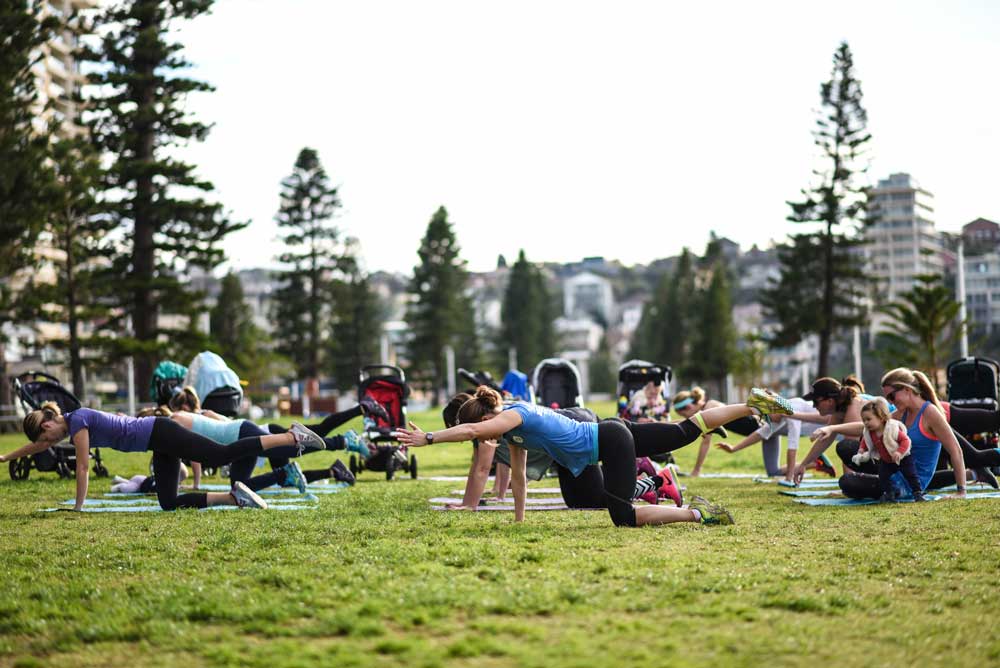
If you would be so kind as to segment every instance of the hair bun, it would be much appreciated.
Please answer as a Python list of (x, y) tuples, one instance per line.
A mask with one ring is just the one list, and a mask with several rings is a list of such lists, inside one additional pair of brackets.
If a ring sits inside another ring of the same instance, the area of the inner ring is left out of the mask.
[(475, 398), (484, 408), (492, 410), (500, 406), (502, 402), (502, 398), (497, 391), (485, 385), (480, 385), (476, 391)]
[(61, 408), (56, 402), (52, 401), (47, 401), (40, 405), (40, 410), (48, 410), (58, 415), (62, 415)]

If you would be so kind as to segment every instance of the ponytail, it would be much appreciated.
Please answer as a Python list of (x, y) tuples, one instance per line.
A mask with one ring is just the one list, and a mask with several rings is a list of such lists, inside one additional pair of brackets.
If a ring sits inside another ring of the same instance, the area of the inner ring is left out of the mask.
[[(838, 393), (835, 397), (836, 401), (836, 411), (839, 413), (844, 413), (860, 393), (857, 385), (853, 383), (842, 385)], [(859, 383), (860, 381), (855, 381)]]
[(42, 404), (39, 409), (29, 412), (25, 417), (23, 421), (22, 426), (25, 436), (32, 442), (37, 442), (43, 433), (42, 424), (62, 415), (61, 408), (54, 402), (50, 401)]
[(477, 389), (474, 396), (461, 405), (458, 411), (458, 423), (471, 423), (480, 422), (484, 416), (495, 412), (502, 405), (502, 397), (497, 391), (485, 385), (481, 385)]
[(691, 387), (690, 394), (691, 397), (694, 401), (694, 403), (699, 403), (703, 402), (706, 398), (706, 394), (704, 389), (699, 386)]
[(941, 405), (934, 387), (927, 376), (921, 371), (915, 370), (913, 373), (920, 395), (924, 400), (929, 401), (935, 405), (942, 414), (945, 413)]
[(853, 374), (850, 374), (841, 380), (841, 386), (852, 386), (857, 389), (859, 393), (864, 394), (865, 392), (865, 387), (862, 381)]
[(189, 410), (192, 412), (198, 412), (201, 408), (200, 400), (198, 396), (197, 392), (193, 386), (185, 386), (171, 397), (167, 405), (171, 411), (180, 411)]

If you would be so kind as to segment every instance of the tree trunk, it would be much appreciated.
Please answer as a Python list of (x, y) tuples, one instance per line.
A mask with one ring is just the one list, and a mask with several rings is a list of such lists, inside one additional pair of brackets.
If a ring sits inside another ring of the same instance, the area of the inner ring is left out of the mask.
[(820, 344), (818, 366), (819, 377), (824, 377), (828, 375), (830, 343), (834, 319), (833, 287), (833, 252), (832, 223), (828, 222), (826, 233), (824, 237), (824, 286), (823, 309), (823, 321), (820, 333)]
[(7, 378), (8, 372), (6, 358), (6, 344), (0, 339), (0, 405), (12, 405), (13, 399), (11, 392), (11, 388)]
[[(157, 337), (158, 309), (151, 286), (154, 275), (155, 261), (154, 233), (156, 228), (153, 210), (153, 179), (149, 173), (140, 173), (136, 179), (136, 195), (134, 203), (134, 225), (132, 262), (136, 285), (134, 292), (133, 317), (134, 336), (140, 343), (155, 342)], [(156, 116), (154, 79), (155, 61), (137, 48), (134, 52), (134, 68), (139, 77), (136, 85), (135, 100), (138, 106), (137, 120), (135, 124), (135, 146), (137, 163), (148, 164), (154, 160), (155, 128), (152, 121)], [(144, 351), (135, 356), (135, 387), (143, 388), (149, 385), (155, 364), (155, 353)], [(140, 22), (141, 31), (158, 31), (156, 2), (147, 1), (143, 4), (153, 5), (143, 13)]]

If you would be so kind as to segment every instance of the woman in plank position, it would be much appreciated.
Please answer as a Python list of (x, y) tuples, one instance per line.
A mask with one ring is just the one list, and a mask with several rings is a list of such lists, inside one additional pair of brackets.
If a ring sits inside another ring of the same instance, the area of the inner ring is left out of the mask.
[(660, 506), (633, 507), (631, 500), (635, 487), (635, 457), (669, 452), (684, 446), (723, 423), (745, 416), (792, 412), (784, 399), (765, 390), (753, 389), (746, 405), (723, 406), (699, 413), (680, 423), (627, 423), (618, 419), (607, 419), (597, 423), (578, 423), (547, 408), (527, 403), (516, 403), (504, 407), (500, 394), (484, 385), (459, 410), (459, 425), (436, 433), (423, 431), (411, 423), (411, 430), (398, 429), (400, 443), (410, 446), (422, 446), (434, 443), (495, 439), (503, 435), (510, 445), (513, 489), (516, 521), (524, 521), (526, 482), (525, 468), (526, 448), (543, 450), (577, 476), (589, 465), (601, 462), (604, 473), (604, 489), (609, 513), (615, 526), (636, 526), (684, 522), (703, 522), (707, 524), (731, 524), (733, 520), (728, 511), (697, 496), (687, 508)]

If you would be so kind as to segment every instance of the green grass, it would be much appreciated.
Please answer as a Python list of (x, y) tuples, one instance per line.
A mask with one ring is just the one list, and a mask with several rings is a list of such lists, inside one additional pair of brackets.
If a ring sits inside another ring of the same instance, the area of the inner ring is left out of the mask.
[[(509, 513), (431, 513), (425, 499), (455, 490), (456, 483), (403, 479), (389, 483), (377, 472), (364, 472), (355, 488), (321, 498), (316, 511), (96, 515), (35, 513), (73, 495), (73, 483), (33, 471), (27, 482), (0, 481), (0, 666), (473, 666), (592, 666), (907, 665), (1000, 665), (1000, 640), (993, 631), (998, 604), (1000, 502), (984, 501), (850, 508), (808, 508), (776, 494), (774, 487), (744, 480), (686, 479), (688, 490), (728, 504), (738, 521), (734, 527), (673, 526), (632, 530), (614, 528), (605, 512), (529, 513), (527, 523), (515, 526)], [(467, 444), (416, 449), (422, 475), (465, 473), (470, 455)], [(706, 470), (760, 470), (759, 450), (732, 455), (712, 452)], [(111, 472), (127, 475), (145, 471), (148, 457), (105, 452)], [(108, 491), (109, 481), (92, 478), (91, 497)], [(440, 421), (426, 414), (413, 416), (424, 428), (440, 427)], [(695, 452), (689, 447), (678, 454), (682, 468), (689, 468)], [(303, 461), (326, 466), (334, 457), (315, 453)], [(0, 451), (11, 451), (22, 439), (3, 436)]]

